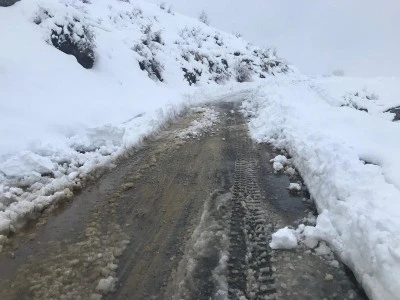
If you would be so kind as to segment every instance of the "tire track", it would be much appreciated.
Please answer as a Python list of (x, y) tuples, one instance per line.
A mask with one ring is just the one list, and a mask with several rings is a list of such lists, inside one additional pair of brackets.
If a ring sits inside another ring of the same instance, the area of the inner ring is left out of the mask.
[(262, 193), (258, 183), (259, 173), (257, 162), (251, 141), (244, 130), (238, 132), (237, 145), (237, 159), (235, 163), (235, 170), (231, 211), (229, 240), (230, 240), (228, 267), (228, 271), (229, 299), (276, 299), (276, 290), (274, 273), (270, 263), (270, 252), (267, 241), (271, 233), (271, 227), (268, 223), (268, 218), (262, 204)]

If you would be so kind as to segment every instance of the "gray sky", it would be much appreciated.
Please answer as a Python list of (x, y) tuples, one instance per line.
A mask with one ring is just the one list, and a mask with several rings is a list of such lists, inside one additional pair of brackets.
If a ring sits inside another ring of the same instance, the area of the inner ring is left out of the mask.
[[(197, 17), (200, 11), (204, 9), (209, 15), (212, 26), (230, 32), (239, 32), (248, 40), (260, 46), (276, 46), (278, 54), (299, 68), (305, 74), (328, 74), (337, 69), (343, 69), (347, 75), (358, 76), (400, 76), (400, 0), (258, 0), (204, 0), (200, 1), (186, 0), (166, 0), (168, 4), (172, 5), (174, 11), (184, 14)], [(158, 3), (162, 1), (149, 0)]]

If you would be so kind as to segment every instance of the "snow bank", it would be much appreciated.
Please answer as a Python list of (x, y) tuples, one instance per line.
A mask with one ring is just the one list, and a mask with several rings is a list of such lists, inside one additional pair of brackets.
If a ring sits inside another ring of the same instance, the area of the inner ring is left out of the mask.
[[(374, 299), (397, 299), (400, 292), (400, 176), (398, 171), (400, 167), (400, 139), (400, 124), (382, 117), (382, 112), (400, 99), (399, 79), (362, 80), (334, 78), (321, 78), (295, 77), (286, 79), (269, 80), (267, 84), (258, 87), (243, 104), (244, 113), (250, 118), (251, 135), (257, 140), (270, 143), (289, 152), (293, 164), (301, 174), (317, 206), (319, 213), (316, 227), (308, 227), (308, 234), (316, 239), (328, 242), (345, 263), (352, 269), (370, 297)], [(369, 113), (342, 105), (346, 100), (344, 96), (350, 92), (366, 87), (378, 97), (367, 103)]]

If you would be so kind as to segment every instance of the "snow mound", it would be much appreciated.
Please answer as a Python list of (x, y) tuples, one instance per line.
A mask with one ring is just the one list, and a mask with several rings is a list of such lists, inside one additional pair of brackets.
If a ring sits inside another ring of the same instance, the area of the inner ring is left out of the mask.
[(290, 160), (286, 157), (283, 155), (279, 155), (269, 161), (273, 163), (273, 167), (275, 171), (275, 172), (279, 172), (283, 170), (285, 170), (285, 166), (287, 166), (290, 164)]
[(297, 183), (290, 183), (288, 187), (289, 190), (292, 191), (296, 192), (297, 191), (301, 191), (301, 185)]
[(293, 249), (297, 247), (297, 239), (294, 230), (290, 229), (287, 227), (280, 229), (276, 232), (272, 234), (272, 240), (269, 245), (273, 249)]
[(101, 279), (98, 284), (96, 288), (96, 290), (104, 294), (111, 292), (115, 290), (115, 284), (117, 280), (117, 279), (111, 276), (109, 276), (109, 277)]
[(277, 156), (269, 161), (274, 162), (276, 162), (281, 164), (284, 165), (288, 164), (288, 159), (283, 155), (277, 155)]

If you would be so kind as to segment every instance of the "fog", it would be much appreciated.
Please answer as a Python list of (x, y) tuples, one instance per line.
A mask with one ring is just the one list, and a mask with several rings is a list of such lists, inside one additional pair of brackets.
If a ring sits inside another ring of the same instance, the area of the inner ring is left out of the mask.
[(203, 8), (209, 16), (212, 26), (230, 32), (239, 32), (248, 40), (255, 44), (262, 46), (275, 46), (281, 56), (307, 74), (330, 74), (335, 70), (343, 70), (346, 75), (355, 76), (400, 76), (400, 0), (385, 0), (381, 1), (363, 0), (251, 0), (244, 1), (232, 0), (206, 0), (200, 1), (170, 0), (166, 3), (171, 6), (175, 12), (197, 17)]

